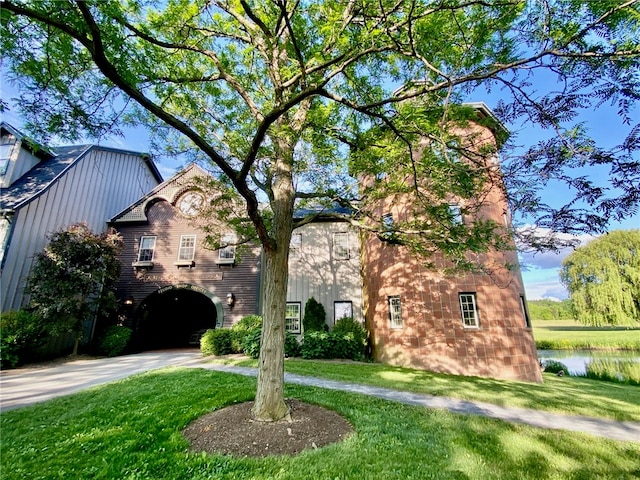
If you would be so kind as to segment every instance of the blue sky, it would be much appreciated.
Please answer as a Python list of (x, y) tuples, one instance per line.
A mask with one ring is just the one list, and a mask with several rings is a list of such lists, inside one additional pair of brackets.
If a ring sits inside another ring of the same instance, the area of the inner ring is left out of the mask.
[[(566, 289), (561, 285), (558, 274), (562, 261), (573, 250), (568, 248), (556, 253), (550, 252), (531, 254), (527, 253), (521, 254), (522, 272), (527, 298), (531, 300), (546, 298), (553, 299), (563, 299), (568, 297)], [(619, 144), (632, 127), (623, 126), (617, 116), (615, 108), (606, 105), (596, 111), (585, 111), (581, 120), (586, 123), (592, 136), (603, 146)], [(144, 129), (124, 129), (124, 138), (112, 137), (99, 142), (103, 145), (135, 151), (146, 152), (150, 150), (149, 137)], [(518, 134), (518, 143), (525, 145), (533, 144), (545, 134), (533, 128), (510, 125), (506, 126)], [(565, 188), (549, 188), (544, 191), (545, 200), (552, 205), (565, 201), (569, 198), (570, 192)], [(157, 161), (158, 168), (165, 179), (173, 175), (182, 165), (175, 161), (170, 161), (162, 158)], [(619, 229), (640, 229), (640, 213), (621, 222), (612, 222), (608, 231)], [(24, 123), (16, 109), (2, 114), (2, 120), (21, 130)], [(0, 92), (4, 100), (16, 96), (15, 91), (3, 81), (0, 85)], [(491, 109), (497, 103), (497, 93), (490, 96), (474, 98), (473, 101), (484, 101)], [(640, 106), (634, 111), (636, 123), (640, 122)], [(585, 235), (578, 239), (583, 243), (589, 241), (592, 237)]]

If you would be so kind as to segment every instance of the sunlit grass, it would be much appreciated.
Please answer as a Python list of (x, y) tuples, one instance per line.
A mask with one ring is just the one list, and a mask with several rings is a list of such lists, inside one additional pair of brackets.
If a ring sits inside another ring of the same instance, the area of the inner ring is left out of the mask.
[[(341, 362), (295, 359), (285, 361), (285, 368), (287, 372), (336, 380), (370, 385), (406, 391), (493, 403), (499, 405), (523, 407), (572, 414), (608, 418), (618, 420), (640, 421), (640, 388), (632, 385), (615, 384), (577, 377), (558, 377), (552, 374), (544, 374), (544, 383), (540, 384), (484, 378), (447, 375), (374, 363)], [(258, 364), (252, 360), (236, 360), (228, 363), (254, 367)]]
[(635, 328), (621, 327), (596, 327), (586, 326), (571, 320), (558, 320), (554, 321), (533, 321), (534, 338), (539, 349), (608, 349), (640, 350), (640, 327)]
[(38, 405), (5, 412), (0, 415), (2, 437), (0, 470), (3, 480), (42, 479), (325, 479), (533, 479), (600, 478), (633, 479), (640, 474), (639, 443), (610, 441), (581, 434), (543, 430), (475, 416), (456, 415), (440, 410), (424, 409), (347, 393), (307, 387), (287, 385), (286, 395), (333, 409), (348, 419), (356, 432), (344, 442), (296, 456), (256, 459), (190, 453), (181, 432), (184, 427), (206, 412), (253, 398), (255, 378), (195, 369), (172, 369), (153, 372)]

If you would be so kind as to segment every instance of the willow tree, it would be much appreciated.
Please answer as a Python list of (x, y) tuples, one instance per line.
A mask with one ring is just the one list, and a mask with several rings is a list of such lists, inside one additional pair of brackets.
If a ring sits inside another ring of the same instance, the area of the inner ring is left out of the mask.
[(560, 275), (563, 283), (569, 291), (577, 320), (583, 323), (596, 326), (607, 325), (640, 325), (640, 230), (617, 230), (601, 236), (571, 253), (563, 262)]
[[(215, 176), (245, 203), (246, 215), (263, 249), (265, 262), (264, 323), (254, 416), (274, 421), (288, 412), (283, 397), (283, 345), (289, 245), (293, 228), (310, 219), (294, 219), (294, 210), (306, 201), (318, 206), (352, 207), (347, 221), (373, 232), (383, 230), (381, 238), (409, 244), (425, 255), (437, 250), (460, 260), (469, 249), (476, 252), (505, 246), (508, 234), (488, 221), (459, 226), (447, 210), (450, 197), (475, 197), (492, 177), (486, 158), (496, 156), (495, 145), (470, 150), (458, 135), (476, 114), (461, 102), (477, 88), (503, 88), (505, 101), (497, 111), (506, 122), (527, 119), (553, 132), (553, 138), (531, 147), (518, 165), (504, 164), (507, 185), (515, 185), (511, 205), (538, 213), (544, 225), (572, 230), (606, 227), (605, 218), (625, 216), (638, 196), (638, 167), (629, 159), (638, 142), (632, 134), (624, 145), (605, 151), (594, 146), (581, 126), (569, 124), (578, 110), (611, 101), (618, 104), (623, 121), (632, 118), (632, 106), (638, 97), (638, 2), (561, 0), (522, 2), (506, 0), (268, 0), (94, 0), (2, 0), (2, 47), (7, 67), (21, 92), (20, 107), (34, 136), (56, 135), (70, 140), (83, 136), (99, 137), (125, 124), (143, 125), (155, 132), (166, 150), (208, 165)], [(421, 218), (387, 225), (371, 213), (376, 199), (395, 192), (410, 194), (425, 207)], [(550, 181), (554, 178), (571, 183), (579, 200), (555, 211), (542, 202), (531, 179)], [(578, 182), (566, 168), (607, 165), (620, 187), (613, 198), (583, 178)], [(531, 73), (545, 71), (558, 80), (558, 87), (539, 94), (531, 83)], [(358, 188), (358, 180), (385, 173), (390, 179)], [(516, 172), (531, 174), (530, 178), (515, 177)], [(430, 185), (428, 195), (419, 185)]]

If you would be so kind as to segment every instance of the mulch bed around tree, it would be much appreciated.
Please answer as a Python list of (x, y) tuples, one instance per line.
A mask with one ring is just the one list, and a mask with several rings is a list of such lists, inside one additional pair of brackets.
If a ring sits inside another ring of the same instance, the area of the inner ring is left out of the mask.
[(251, 413), (253, 402), (247, 402), (223, 408), (203, 416), (191, 423), (183, 432), (191, 447), (190, 451), (226, 454), (239, 456), (262, 457), (273, 455), (295, 455), (306, 449), (312, 449), (342, 441), (354, 431), (348, 421), (333, 411), (293, 399), (287, 399), (291, 414), (291, 422), (286, 419), (275, 422), (262, 422), (253, 420)]

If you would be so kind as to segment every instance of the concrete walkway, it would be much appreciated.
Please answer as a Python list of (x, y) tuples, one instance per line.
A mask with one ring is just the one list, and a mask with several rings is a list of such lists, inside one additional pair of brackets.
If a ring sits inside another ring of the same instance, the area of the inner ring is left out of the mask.
[[(204, 362), (198, 350), (151, 352), (108, 359), (78, 360), (51, 367), (2, 371), (0, 375), (0, 410), (4, 411), (76, 392), (97, 385), (114, 381), (139, 373), (169, 366), (183, 366), (251, 376), (257, 376), (257, 369), (208, 363)], [(586, 433), (611, 439), (640, 442), (640, 422), (619, 422), (605, 419), (556, 414), (550, 412), (514, 407), (504, 407), (488, 403), (455, 399), (444, 397), (398, 391), (372, 386), (341, 382), (286, 373), (285, 382), (293, 384), (345, 391), (428, 408), (442, 408), (455, 413), (479, 415), (546, 429), (558, 429)]]

